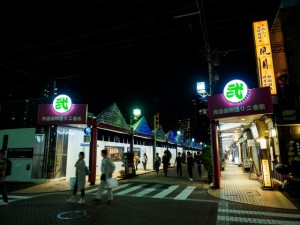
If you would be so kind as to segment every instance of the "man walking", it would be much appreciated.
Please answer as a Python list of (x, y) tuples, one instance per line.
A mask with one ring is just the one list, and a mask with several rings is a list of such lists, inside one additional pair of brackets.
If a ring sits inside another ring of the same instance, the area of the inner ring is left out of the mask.
[(166, 151), (165, 153), (164, 151), (164, 154), (162, 158), (163, 169), (165, 177), (167, 176), (169, 164), (170, 159), (169, 158)]
[(177, 175), (181, 177), (182, 175), (182, 159), (181, 152), (178, 152), (177, 157), (175, 159), (175, 163), (176, 167)]
[(113, 199), (113, 195), (112, 188), (109, 188), (108, 189), (106, 180), (112, 177), (113, 173), (115, 170), (115, 165), (111, 158), (107, 157), (108, 153), (106, 149), (102, 149), (104, 150), (101, 150), (102, 159), (101, 168), (101, 175), (100, 182), (97, 193), (94, 200), (95, 203), (99, 203), (103, 201), (103, 193), (105, 189), (106, 186), (107, 188), (107, 195), (108, 193), (107, 200), (107, 204), (109, 204), (111, 203)]
[(201, 164), (202, 159), (200, 151), (197, 151), (197, 153), (195, 157), (195, 162), (197, 166), (197, 169), (198, 175), (201, 179), (202, 175), (202, 171)]
[(191, 152), (188, 151), (187, 154), (187, 168), (190, 182), (191, 181), (193, 181), (193, 172), (194, 162), (194, 158), (192, 156)]

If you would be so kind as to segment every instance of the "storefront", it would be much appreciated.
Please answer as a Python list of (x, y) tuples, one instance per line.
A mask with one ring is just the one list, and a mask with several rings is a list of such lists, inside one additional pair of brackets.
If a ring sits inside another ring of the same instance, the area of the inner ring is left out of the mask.
[[(214, 95), (208, 97), (208, 110), (209, 118), (211, 121), (212, 144), (213, 158), (213, 174), (214, 172), (213, 184), (215, 188), (220, 188), (220, 159), (218, 158), (222, 149), (219, 148), (220, 145), (218, 135), (222, 134), (218, 129), (218, 124), (223, 123), (234, 123), (243, 124), (257, 122), (259, 118), (267, 117), (273, 113), (273, 109), (270, 88), (268, 87), (248, 89), (247, 85), (242, 80), (234, 80), (227, 83), (222, 94)], [(261, 153), (268, 151), (268, 148), (264, 151), (265, 146), (260, 144), (259, 148), (255, 148), (255, 146), (248, 146), (248, 143), (243, 146), (239, 146), (244, 149), (241, 151), (242, 155), (247, 155), (248, 159), (251, 153), (254, 164), (260, 167), (260, 158), (265, 155)], [(261, 137), (260, 143), (264, 143), (265, 136), (263, 133), (258, 137)], [(244, 138), (246, 142), (248, 138)]]

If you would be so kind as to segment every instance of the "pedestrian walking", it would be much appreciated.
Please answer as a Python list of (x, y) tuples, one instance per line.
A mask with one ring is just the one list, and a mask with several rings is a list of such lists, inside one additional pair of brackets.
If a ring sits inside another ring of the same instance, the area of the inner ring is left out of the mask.
[(176, 167), (177, 175), (181, 177), (182, 175), (182, 163), (183, 159), (181, 155), (181, 152), (178, 152), (177, 155), (176, 159), (175, 157), (175, 161), (174, 165), (176, 165)]
[(139, 156), (138, 156), (137, 152), (134, 152), (134, 156), (133, 160), (136, 172), (138, 169), (138, 165), (140, 162)]
[[(102, 149), (104, 150), (101, 150), (102, 159), (101, 168), (101, 172), (100, 183), (94, 201), (96, 203), (101, 203), (103, 200), (103, 193), (107, 184), (106, 180), (112, 177), (113, 173), (114, 172), (116, 167), (112, 159), (107, 156), (108, 153), (106, 149)], [(113, 198), (113, 193), (112, 188), (107, 188), (107, 194), (108, 192), (107, 200), (107, 204), (109, 204), (112, 202)]]
[(85, 156), (84, 152), (80, 152), (78, 157), (79, 157), (76, 163), (75, 164), (76, 170), (75, 174), (76, 176), (76, 180), (73, 189), (73, 195), (65, 201), (71, 202), (75, 202), (77, 201), (77, 197), (76, 196), (78, 191), (82, 192), (81, 193), (81, 199), (77, 202), (80, 204), (84, 204), (85, 202), (85, 193), (86, 175), (86, 166), (84, 158)]
[(9, 204), (8, 199), (8, 197), (6, 183), (5, 179), (7, 175), (6, 172), (6, 165), (7, 167), (6, 161), (4, 155), (4, 151), (2, 150), (0, 150), (0, 191), (2, 196), (3, 202), (0, 203), (0, 205), (7, 205)]
[(193, 181), (193, 172), (194, 162), (194, 158), (193, 158), (191, 153), (188, 151), (187, 154), (187, 168), (190, 182), (191, 181)]
[(198, 176), (201, 178), (202, 176), (202, 169), (201, 165), (202, 161), (202, 156), (200, 151), (197, 151), (197, 153), (194, 159), (197, 167)]
[(161, 163), (161, 156), (160, 158), (159, 153), (156, 153), (154, 161), (154, 169), (156, 172), (157, 176), (159, 176), (159, 170)]
[(169, 164), (170, 159), (169, 158), (167, 152), (164, 152), (164, 154), (162, 158), (163, 169), (165, 177), (167, 176)]
[(148, 161), (148, 157), (146, 153), (144, 153), (143, 156), (142, 162), (144, 170), (146, 171), (147, 161)]

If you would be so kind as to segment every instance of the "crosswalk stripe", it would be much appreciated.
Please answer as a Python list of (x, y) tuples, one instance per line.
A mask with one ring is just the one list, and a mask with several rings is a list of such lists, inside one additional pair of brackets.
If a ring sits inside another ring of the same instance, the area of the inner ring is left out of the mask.
[[(34, 197), (32, 196), (26, 196), (12, 195), (8, 195), (9, 201), (10, 203), (16, 201), (24, 199), (28, 199)], [(3, 199), (0, 199), (0, 203), (4, 202), (3, 201)]]
[(160, 188), (162, 185), (157, 184), (153, 186), (144, 190), (133, 195), (133, 196), (140, 197), (152, 192), (156, 190), (158, 189), (156, 188)]
[(220, 213), (224, 213), (228, 214), (229, 213), (236, 214), (251, 215), (268, 216), (277, 217), (294, 218), (300, 218), (300, 214), (281, 213), (264, 212), (258, 211), (252, 211), (246, 210), (248, 211), (243, 210), (239, 210), (221, 209), (219, 207), (218, 212)]
[(130, 188), (120, 192), (119, 192), (114, 195), (124, 195), (136, 190), (140, 188), (141, 188), (147, 184), (142, 184), (140, 185), (134, 186)]
[(17, 199), (28, 199), (33, 197), (31, 196), (21, 196), (17, 195), (19, 196), (14, 195), (10, 195), (7, 197)]
[(179, 200), (185, 200), (193, 191), (196, 187), (190, 186), (188, 186), (188, 187), (175, 197), (174, 199)]
[[(154, 184), (150, 187), (148, 183), (144, 183), (136, 185), (131, 183), (126, 183), (124, 184), (119, 184), (117, 187), (113, 188), (114, 195), (130, 195), (131, 192), (135, 192), (139, 189), (142, 189), (139, 192), (131, 194), (132, 197), (142, 197), (156, 191), (160, 191), (161, 192), (155, 194), (152, 198), (164, 198), (175, 190), (181, 186), (177, 185), (172, 185), (170, 186), (166, 189), (162, 189), (160, 190), (161, 187), (166, 186), (162, 184)], [(192, 186), (188, 186), (177, 195), (174, 199), (177, 200), (186, 200), (195, 189), (196, 187)], [(9, 196), (9, 202), (12, 202), (24, 199), (27, 199), (37, 197), (42, 195), (29, 196), (11, 195), (9, 195)], [(97, 192), (99, 186), (95, 186), (85, 191), (86, 194), (93, 194)], [(107, 194), (107, 189), (105, 189), (104, 194)], [(0, 203), (4, 200), (0, 199)], [(151, 195), (147, 196), (151, 198)], [(143, 187), (147, 186), (147, 188)]]
[(224, 216), (219, 216), (218, 214), (217, 219), (219, 221), (226, 221), (227, 225), (229, 221), (230, 222), (235, 222), (249, 224), (249, 223), (254, 224), (268, 224), (285, 225), (300, 225), (300, 222), (298, 221), (277, 220), (269, 219), (264, 219), (249, 217), (242, 217)]
[(152, 198), (162, 198), (166, 196), (179, 187), (178, 185), (173, 185), (171, 186), (167, 189), (166, 189), (163, 191), (153, 196)]
[[(247, 224), (265, 224), (286, 225), (300, 225), (300, 221), (290, 221), (286, 219), (296, 219), (300, 218), (300, 217), (299, 213), (295, 214), (296, 213), (278, 213), (263, 211), (240, 210), (235, 210), (231, 209), (230, 210), (227, 202), (220, 201), (219, 203), (217, 219), (217, 224), (221, 224), (224, 220), (227, 224), (230, 224), (230, 222), (235, 222)], [(258, 216), (266, 216), (271, 217), (274, 219), (270, 219), (258, 218)], [(240, 216), (238, 215), (242, 215), (242, 217)]]
[[(120, 185), (116, 186), (118, 187), (113, 188), (113, 191), (121, 189), (130, 185), (131, 184), (124, 184)], [(85, 191), (85, 193), (93, 193), (97, 191), (98, 190), (98, 186), (92, 189), (88, 189), (90, 190)], [(108, 191), (106, 190), (103, 192), (105, 193)]]

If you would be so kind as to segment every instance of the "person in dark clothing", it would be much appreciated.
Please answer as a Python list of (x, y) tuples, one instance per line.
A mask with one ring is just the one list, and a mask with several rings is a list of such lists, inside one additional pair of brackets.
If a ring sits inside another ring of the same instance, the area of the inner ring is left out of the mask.
[(160, 158), (159, 153), (156, 153), (156, 155), (154, 161), (154, 169), (156, 172), (157, 176), (159, 176), (159, 168), (161, 164), (161, 156)]
[(193, 181), (193, 171), (194, 163), (194, 159), (191, 153), (188, 151), (187, 154), (187, 168), (190, 182), (191, 181)]
[(163, 170), (166, 178), (168, 172), (169, 162), (170, 160), (166, 152), (164, 152), (164, 154), (162, 158)]
[(182, 176), (182, 159), (183, 161), (181, 154), (181, 152), (178, 152), (176, 159), (175, 157), (175, 162), (177, 174), (178, 176)]
[(202, 173), (201, 162), (202, 161), (201, 157), (202, 159), (200, 151), (198, 151), (194, 159), (195, 159), (195, 162), (197, 166), (197, 169), (199, 177), (202, 177)]
[(8, 205), (8, 197), (6, 183), (5, 179), (7, 175), (6, 172), (6, 162), (4, 156), (4, 151), (2, 150), (0, 150), (0, 194), (1, 192), (3, 202), (0, 203), (0, 205)]

